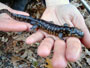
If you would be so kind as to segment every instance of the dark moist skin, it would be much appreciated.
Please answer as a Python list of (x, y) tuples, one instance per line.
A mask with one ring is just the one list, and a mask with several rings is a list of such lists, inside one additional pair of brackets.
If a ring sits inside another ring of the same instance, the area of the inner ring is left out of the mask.
[(82, 38), (84, 36), (84, 32), (83, 32), (79, 29), (75, 27), (69, 27), (68, 24), (65, 24), (62, 26), (57, 25), (47, 21), (40, 19), (36, 19), (29, 16), (22, 15), (18, 14), (12, 13), (6, 9), (1, 9), (0, 11), (0, 15), (2, 13), (6, 13), (10, 16), (16, 20), (21, 21), (27, 22), (31, 24), (32, 25), (34, 26), (31, 28), (30, 27), (30, 31), (33, 31), (34, 32), (37, 28), (42, 30), (50, 34), (57, 36), (61, 39), (63, 39), (63, 37), (73, 37)]

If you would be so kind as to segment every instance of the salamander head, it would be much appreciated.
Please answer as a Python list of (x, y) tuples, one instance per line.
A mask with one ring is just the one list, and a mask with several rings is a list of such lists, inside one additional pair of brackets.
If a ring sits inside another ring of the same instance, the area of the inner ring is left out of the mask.
[(78, 38), (82, 38), (84, 35), (84, 31), (83, 33), (80, 29), (73, 27), (75, 28), (71, 28), (70, 34), (72, 34), (70, 35)]

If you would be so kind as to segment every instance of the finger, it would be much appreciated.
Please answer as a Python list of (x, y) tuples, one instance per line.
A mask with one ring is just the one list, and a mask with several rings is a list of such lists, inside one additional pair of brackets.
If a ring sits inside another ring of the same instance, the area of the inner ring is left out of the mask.
[(41, 43), (39, 47), (38, 46), (38, 51), (37, 51), (39, 56), (45, 57), (49, 55), (53, 46), (54, 40), (51, 38), (45, 38)]
[(37, 32), (33, 34), (26, 39), (26, 43), (29, 44), (31, 44), (41, 40), (44, 38), (44, 34), (39, 31), (37, 31)]
[(81, 43), (79, 39), (72, 37), (70, 38), (68, 38), (66, 42), (67, 46), (66, 51), (66, 56), (67, 60), (71, 62), (71, 61), (74, 62), (79, 59), (81, 51)]
[(6, 5), (0, 2), (0, 10), (3, 9), (9, 9), (11, 8)]
[(80, 14), (76, 15), (75, 15), (73, 20), (72, 21), (75, 26), (76, 27), (80, 28), (84, 33), (84, 37), (82, 38), (82, 42), (86, 47), (90, 48), (90, 34), (88, 29), (83, 18)]
[(54, 54), (52, 60), (52, 64), (54, 68), (65, 68), (67, 65), (67, 60), (65, 58), (65, 48), (66, 50), (65, 42), (62, 40), (56, 40), (55, 43), (54, 50)]
[(31, 25), (23, 23), (24, 22), (20, 23), (22, 22), (18, 22), (13, 20), (2, 20), (4, 19), (0, 20), (0, 22), (3, 24), (0, 24), (0, 31), (18, 31), (16, 32), (20, 31), (24, 31), (28, 30), (31, 26)]

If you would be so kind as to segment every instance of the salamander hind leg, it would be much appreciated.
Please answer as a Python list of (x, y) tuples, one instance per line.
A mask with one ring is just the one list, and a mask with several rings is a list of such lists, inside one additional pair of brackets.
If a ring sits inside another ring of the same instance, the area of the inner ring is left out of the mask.
[(59, 38), (63, 40), (63, 33), (59, 33), (58, 37), (59, 35)]
[(31, 29), (30, 27), (30, 32), (36, 32), (36, 31), (38, 27), (38, 25), (33, 25)]

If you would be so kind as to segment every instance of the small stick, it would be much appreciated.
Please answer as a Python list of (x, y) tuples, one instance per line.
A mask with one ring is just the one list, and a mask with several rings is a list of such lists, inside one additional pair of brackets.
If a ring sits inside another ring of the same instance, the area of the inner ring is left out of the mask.
[(89, 14), (90, 14), (90, 7), (85, 0), (81, 0), (82, 3), (85, 7)]

